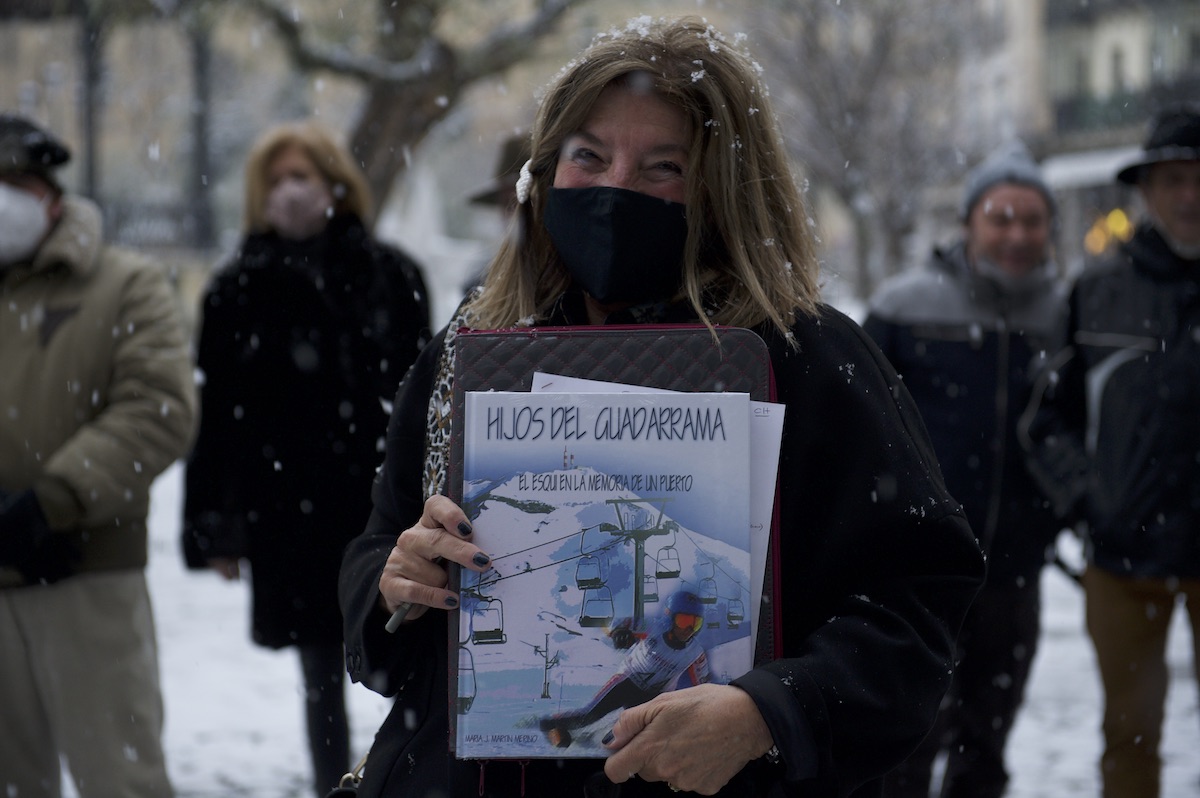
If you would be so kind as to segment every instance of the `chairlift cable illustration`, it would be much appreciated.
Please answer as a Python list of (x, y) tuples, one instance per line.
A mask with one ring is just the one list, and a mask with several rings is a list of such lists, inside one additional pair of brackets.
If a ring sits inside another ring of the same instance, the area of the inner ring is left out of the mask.
[[(532, 566), (527, 569), (522, 569), (506, 575), (497, 574), (494, 578), (486, 580), (486, 584), (490, 585), (529, 573), (560, 565), (580, 559), (581, 555), (574, 555), (558, 560), (552, 560), (540, 565)], [(622, 541), (618, 540), (609, 543), (602, 547), (593, 551), (593, 555), (619, 546)], [(510, 557), (514, 556), (517, 552), (497, 555), (492, 560), (493, 564)], [(558, 540), (564, 540), (572, 535), (568, 535)], [(481, 580), (480, 584), (485, 584)]]
[[(710, 574), (700, 580), (696, 590), (704, 604), (716, 604), (720, 598), (716, 578), (718, 572), (730, 580), (739, 592), (750, 593), (738, 580), (717, 565), (721, 558), (712, 556), (672, 519), (664, 515), (668, 497), (608, 499), (607, 503), (613, 506), (618, 524), (600, 522), (523, 549), (495, 556), (494, 563), (579, 536), (580, 554), (549, 561), (540, 565), (525, 564), (525, 568), (503, 575), (493, 568), (475, 584), (475, 590), (464, 588), (466, 595), (475, 597), (479, 603), (472, 613), (470, 641), (474, 642), (499, 643), (507, 639), (503, 629), (503, 605), (480, 591), (507, 579), (578, 560), (575, 586), (583, 592), (579, 621), (580, 626), (606, 626), (616, 616), (612, 592), (603, 571), (601, 554), (632, 541), (641, 560), (636, 566), (634, 616), (639, 624), (644, 617), (643, 604), (658, 601), (658, 578), (676, 578), (683, 572), (678, 551), (680, 534), (710, 566)], [(740, 599), (727, 599), (727, 613), (730, 624), (740, 623), (745, 613)], [(612, 539), (593, 548), (587, 547), (586, 534), (596, 528), (612, 534)], [(649, 537), (671, 534), (671, 541), (652, 554), (644, 552), (644, 543)], [(488, 619), (483, 629), (476, 629), (475, 618), (477, 614)], [(647, 558), (654, 568), (645, 567)], [(563, 625), (564, 630), (577, 634)]]
[(703, 556), (707, 563), (711, 565), (713, 569), (711, 576), (714, 580), (717, 573), (719, 573), (735, 586), (739, 595), (743, 593), (748, 597), (750, 596), (750, 591), (748, 587), (742, 584), (741, 580), (718, 565), (722, 558), (709, 554), (707, 550), (688, 535), (686, 530), (682, 530), (683, 537), (695, 548), (699, 555)]

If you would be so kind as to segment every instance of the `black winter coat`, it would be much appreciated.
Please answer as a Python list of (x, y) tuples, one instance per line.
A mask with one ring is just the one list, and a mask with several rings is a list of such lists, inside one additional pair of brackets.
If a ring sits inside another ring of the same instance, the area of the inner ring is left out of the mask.
[(187, 465), (183, 541), (188, 566), (201, 569), (212, 556), (248, 557), (252, 570), (254, 641), (269, 647), (341, 641), (341, 621), (336, 592), (338, 566), (345, 543), (360, 532), (370, 512), (370, 486), (382, 456), (388, 401), (430, 334), (426, 286), (417, 265), (402, 252), (373, 240), (356, 217), (340, 216), (317, 238), (296, 244), (272, 234), (251, 234), (231, 261), (215, 277), (204, 298), (197, 367), (203, 372), (200, 431)]
[(1066, 313), (1066, 291), (1053, 276), (1053, 264), (1047, 264), (1018, 283), (1004, 287), (977, 274), (967, 263), (962, 243), (946, 251), (935, 249), (926, 268), (903, 273), (884, 284), (873, 298), (864, 327), (898, 371), (920, 410), (951, 494), (962, 503), (972, 527), (989, 555), (989, 582), (996, 584), (1033, 581), (1045, 562), (1045, 549), (1062, 526), (1025, 466), (1025, 453), (1016, 436), (1018, 418), (1027, 405), (1037, 370)]
[[(833, 309), (822, 308), (818, 316), (800, 319), (793, 327), (799, 350), (791, 350), (780, 336), (760, 330), (769, 345), (779, 401), (787, 405), (780, 469), (783, 657), (736, 680), (755, 700), (782, 755), (782, 764), (753, 761), (719, 793), (723, 796), (878, 796), (879, 777), (902, 760), (928, 731), (951, 676), (957, 630), (983, 576), (982, 555), (958, 504), (946, 492), (916, 409), (887, 362), (858, 326)], [(373, 492), (374, 510), (364, 533), (347, 547), (340, 584), (350, 676), (397, 701), (372, 745), (362, 798), (449, 796), (670, 796), (667, 785), (633, 779), (617, 789), (602, 776), (602, 761), (590, 760), (479, 763), (455, 760), (447, 748), (447, 616), (434, 610), (388, 635), (377, 584), (396, 535), (416, 521), (421, 512), (427, 406), (441, 348), (440, 338), (418, 360), (402, 386), (389, 428), (386, 461)], [(576, 315), (549, 323), (579, 323)]]
[(1089, 557), (1094, 564), (1119, 575), (1150, 578), (1200, 578), (1200, 261), (1178, 258), (1154, 228), (1142, 225), (1120, 253), (1081, 276), (1071, 293), (1068, 322), (1042, 392), (1036, 395), (1030, 409), (1029, 444), (1033, 450), (1035, 471), (1065, 517), (1086, 519), (1089, 529)]

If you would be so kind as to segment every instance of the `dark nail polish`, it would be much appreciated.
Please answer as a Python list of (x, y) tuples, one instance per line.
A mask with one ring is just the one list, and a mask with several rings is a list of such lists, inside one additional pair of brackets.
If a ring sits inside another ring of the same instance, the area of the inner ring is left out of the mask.
[(610, 730), (602, 739), (602, 744), (606, 745), (613, 741), (615, 737), (614, 732)]
[(456, 608), (459, 603), (458, 598), (453, 596), (449, 596), (444, 599), (445, 605), (449, 608)]
[(473, 556), (473, 561), (478, 567), (483, 567), (489, 564), (491, 560), (489, 556), (481, 552), (478, 553)]
[(462, 536), (467, 536), (471, 534), (473, 530), (471, 524), (466, 521), (462, 521), (457, 525), (457, 529)]

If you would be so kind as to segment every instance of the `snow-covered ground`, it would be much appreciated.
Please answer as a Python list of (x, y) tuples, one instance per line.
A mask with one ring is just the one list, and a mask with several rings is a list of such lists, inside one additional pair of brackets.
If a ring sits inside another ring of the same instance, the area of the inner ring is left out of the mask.
[[(298, 658), (294, 650), (275, 651), (254, 645), (249, 638), (249, 585), (226, 581), (215, 573), (186, 570), (178, 544), (182, 501), (182, 465), (177, 463), (158, 479), (152, 493), (148, 578), (155, 613), (166, 714), (165, 742), (169, 770), (180, 798), (250, 798), (279, 798), (312, 795), (302, 701), (303, 690)], [(356, 684), (348, 689), (353, 753), (366, 751), (391, 702)]]
[[(248, 637), (248, 598), (246, 585), (226, 583), (213, 574), (186, 572), (178, 548), (182, 469), (176, 464), (157, 481), (153, 492), (149, 578), (156, 613), (167, 716), (165, 739), (170, 771), (181, 798), (252, 796), (256, 798), (307, 798), (309, 775), (302, 716), (299, 665), (292, 651), (274, 652), (253, 646)], [(1082, 629), (1082, 603), (1078, 589), (1053, 568), (1044, 575), (1045, 601), (1043, 637), (1026, 703), (1010, 745), (1011, 798), (1055, 798), (1098, 795), (1095, 763), (1099, 750), (1099, 688), (1092, 653)], [(1173, 677), (1164, 745), (1163, 798), (1200, 795), (1200, 721), (1190, 656), (1190, 637), (1180, 612), (1168, 648)], [(348, 689), (355, 752), (365, 751), (390, 702), (355, 684)]]

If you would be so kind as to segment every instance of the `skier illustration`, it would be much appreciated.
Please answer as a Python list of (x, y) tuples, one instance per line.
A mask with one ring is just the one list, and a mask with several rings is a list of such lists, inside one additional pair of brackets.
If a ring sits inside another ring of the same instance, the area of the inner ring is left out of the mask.
[(666, 628), (653, 634), (647, 634), (633, 645), (638, 634), (624, 626), (618, 627), (611, 635), (618, 648), (632, 647), (620, 668), (584, 707), (548, 716), (539, 720), (539, 726), (553, 745), (564, 749), (572, 743), (571, 730), (590, 725), (616, 709), (633, 707), (645, 703), (659, 694), (707, 682), (710, 676), (706, 653), (696, 636), (704, 622), (704, 610), (698, 595), (685, 591), (678, 591), (670, 596), (665, 607)]

